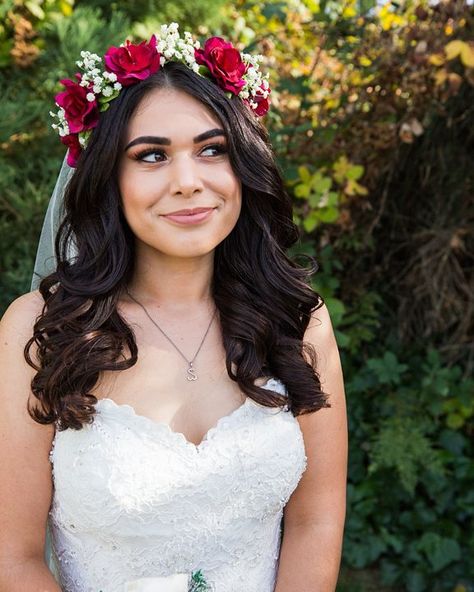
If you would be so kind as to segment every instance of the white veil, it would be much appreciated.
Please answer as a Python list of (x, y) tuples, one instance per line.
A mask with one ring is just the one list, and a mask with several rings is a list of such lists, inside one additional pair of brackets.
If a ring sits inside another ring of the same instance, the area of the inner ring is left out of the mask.
[(64, 213), (63, 208), (63, 199), (65, 189), (75, 169), (67, 165), (67, 154), (64, 159), (49, 203), (45, 217), (39, 241), (36, 257), (31, 285), (31, 290), (36, 290), (42, 278), (46, 276), (55, 269), (56, 263), (54, 248), (55, 240), (56, 235)]

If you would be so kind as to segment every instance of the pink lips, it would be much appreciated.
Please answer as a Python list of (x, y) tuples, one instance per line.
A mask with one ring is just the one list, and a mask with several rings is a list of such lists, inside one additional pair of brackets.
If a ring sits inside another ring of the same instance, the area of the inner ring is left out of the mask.
[(195, 208), (193, 209), (186, 209), (173, 212), (169, 214), (163, 215), (164, 218), (186, 225), (193, 224), (203, 221), (210, 217), (215, 208)]

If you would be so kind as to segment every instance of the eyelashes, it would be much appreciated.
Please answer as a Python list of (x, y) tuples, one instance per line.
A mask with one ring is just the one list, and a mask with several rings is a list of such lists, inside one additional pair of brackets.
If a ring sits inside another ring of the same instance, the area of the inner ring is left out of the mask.
[[(154, 148), (149, 148), (137, 153), (132, 157), (136, 160), (150, 163), (155, 163), (162, 162), (166, 156), (166, 152), (162, 149)], [(211, 158), (215, 158), (222, 155), (228, 153), (227, 148), (224, 144), (220, 143), (217, 143), (204, 146), (200, 152), (201, 155), (207, 151), (212, 150), (216, 152), (215, 154), (210, 156)], [(143, 160), (148, 156), (157, 154), (155, 155), (160, 155), (160, 160)]]

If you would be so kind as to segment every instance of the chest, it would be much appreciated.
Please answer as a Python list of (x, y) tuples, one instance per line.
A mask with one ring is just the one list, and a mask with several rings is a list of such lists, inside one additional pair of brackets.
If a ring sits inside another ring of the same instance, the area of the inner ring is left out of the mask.
[[(208, 432), (220, 419), (234, 412), (245, 402), (246, 397), (236, 382), (229, 378), (225, 364), (225, 352), (218, 323), (216, 321), (209, 331), (201, 347), (202, 335), (201, 327), (195, 328), (175, 326), (172, 338), (174, 345), (154, 327), (133, 326), (138, 348), (138, 359), (136, 364), (127, 370), (119, 372), (104, 372), (92, 392), (99, 399), (111, 399), (119, 405), (130, 405), (136, 413), (158, 423), (165, 423), (175, 432), (183, 434), (187, 441), (196, 445), (200, 443)], [(188, 372), (189, 361), (193, 361), (193, 375)]]

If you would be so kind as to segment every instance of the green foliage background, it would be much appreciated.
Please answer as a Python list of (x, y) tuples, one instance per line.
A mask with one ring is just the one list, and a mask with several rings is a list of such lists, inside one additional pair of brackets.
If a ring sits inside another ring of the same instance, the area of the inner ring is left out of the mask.
[(34, 256), (44, 212), (65, 152), (50, 128), (49, 114), (60, 78), (69, 77), (82, 49), (100, 52), (132, 35), (144, 39), (163, 22), (176, 21), (201, 35), (224, 35), (243, 49), (264, 54), (272, 83), (272, 107), (266, 122), (295, 207), (295, 219), (302, 229), (302, 241), (293, 251), (313, 254), (321, 265), (313, 286), (323, 295), (330, 310), (343, 360), (350, 424), (350, 452), (347, 525), (339, 591), (386, 590), (467, 592), (474, 590), (473, 335), (473, 281), (474, 17), (471, 3), (455, 0), (441, 2), (349, 0), (236, 1), (230, 5), (221, 0), (112, 2), (103, 0), (4, 0), (0, 5), (0, 84), (2, 113), (0, 124), (0, 310), (29, 287)]

